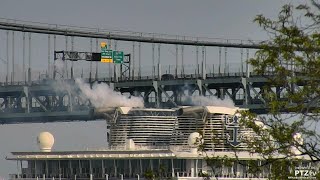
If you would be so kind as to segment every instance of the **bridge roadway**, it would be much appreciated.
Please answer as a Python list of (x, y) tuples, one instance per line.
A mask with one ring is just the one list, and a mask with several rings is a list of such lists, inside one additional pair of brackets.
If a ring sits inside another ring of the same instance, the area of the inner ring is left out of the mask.
[[(117, 91), (129, 95), (141, 96), (144, 100), (146, 107), (159, 107), (172, 108), (189, 104), (183, 101), (183, 96), (197, 94), (222, 98), (228, 96), (234, 101), (236, 106), (243, 108), (247, 108), (256, 113), (266, 113), (267, 111), (263, 97), (262, 88), (267, 82), (267, 78), (258, 76), (246, 77), (242, 74), (228, 74), (224, 75), (208, 74), (205, 79), (193, 76), (175, 77), (170, 76), (163, 79), (147, 77), (143, 77), (127, 80), (99, 79), (98, 82), (104, 82)], [(0, 85), (0, 124), (28, 123), (47, 122), (80, 121), (89, 121), (101, 118), (100, 114), (96, 113), (95, 109), (88, 100), (83, 99), (80, 95), (80, 91), (75, 84), (74, 80), (66, 80), (62, 81), (50, 80), (41, 80), (41, 81), (29, 83), (3, 84)], [(87, 83), (93, 84), (87, 79)]]

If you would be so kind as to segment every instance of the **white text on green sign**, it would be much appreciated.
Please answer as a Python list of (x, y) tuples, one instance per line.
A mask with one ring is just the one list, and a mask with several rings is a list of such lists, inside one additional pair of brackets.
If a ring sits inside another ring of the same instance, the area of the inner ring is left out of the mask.
[(113, 51), (113, 62), (116, 63), (123, 63), (124, 55), (123, 51)]

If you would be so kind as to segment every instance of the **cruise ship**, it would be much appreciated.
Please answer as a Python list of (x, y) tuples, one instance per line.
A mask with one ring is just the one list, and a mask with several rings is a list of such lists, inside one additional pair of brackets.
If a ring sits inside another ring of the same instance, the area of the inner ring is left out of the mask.
[[(246, 136), (255, 136), (253, 130), (239, 125), (238, 108), (232, 108), (216, 106), (190, 106), (174, 109), (159, 109), (141, 108), (121, 107), (105, 110), (107, 127), (107, 148), (101, 149), (77, 151), (53, 151), (54, 137), (48, 132), (42, 132), (38, 137), (39, 151), (29, 152), (13, 152), (6, 159), (17, 162), (17, 170), (10, 175), (10, 179), (28, 180), (39, 179), (80, 179), (99, 180), (124, 179), (166, 179), (189, 180), (198, 180), (206, 178), (227, 180), (236, 179), (268, 179), (271, 166), (266, 166), (258, 173), (251, 174), (247, 165), (250, 160), (254, 159), (259, 166), (264, 161), (260, 156), (249, 151), (248, 147), (241, 139)], [(228, 166), (218, 160), (223, 157), (237, 159)], [(215, 158), (216, 162), (208, 164), (206, 158)], [(203, 145), (203, 149), (199, 150), (199, 145)]]

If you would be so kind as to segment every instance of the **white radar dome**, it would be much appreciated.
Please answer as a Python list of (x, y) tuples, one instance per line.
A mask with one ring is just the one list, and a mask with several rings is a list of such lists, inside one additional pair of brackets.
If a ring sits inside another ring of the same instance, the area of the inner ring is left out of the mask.
[(304, 141), (302, 136), (301, 133), (296, 133), (293, 135), (293, 139), (300, 145), (304, 145), (303, 144)]
[(188, 143), (190, 147), (198, 147), (196, 146), (200, 145), (201, 136), (198, 132), (194, 132), (190, 134), (188, 139)]
[(38, 135), (37, 140), (37, 142), (39, 146), (41, 152), (51, 152), (51, 150), (53, 146), (54, 142), (54, 138), (52, 134), (49, 132), (42, 132)]
[(293, 133), (293, 138), (295, 142), (295, 146), (294, 144), (291, 149), (293, 154), (297, 155), (301, 155), (301, 152), (298, 147), (301, 145), (303, 145), (304, 141), (302, 136), (301, 133), (295, 133), (294, 135)]

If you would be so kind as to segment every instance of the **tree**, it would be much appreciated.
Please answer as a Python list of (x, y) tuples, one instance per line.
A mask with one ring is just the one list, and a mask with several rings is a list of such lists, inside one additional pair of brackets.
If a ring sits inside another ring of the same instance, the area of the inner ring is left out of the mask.
[[(248, 146), (252, 153), (257, 153), (264, 159), (263, 163), (258, 165), (253, 161), (246, 162), (249, 169), (250, 173), (258, 174), (263, 166), (271, 166), (269, 179), (287, 179), (294, 174), (292, 170), (307, 158), (314, 162), (320, 161), (320, 130), (318, 127), (320, 118), (320, 34), (318, 30), (320, 27), (320, 4), (314, 0), (311, 0), (309, 5), (299, 5), (295, 7), (292, 5), (284, 5), (278, 15), (277, 19), (273, 20), (261, 15), (257, 15), (254, 20), (265, 32), (269, 35), (270, 39), (261, 43), (261, 47), (249, 61), (253, 68), (254, 75), (266, 77), (268, 82), (262, 89), (264, 100), (269, 111), (268, 115), (258, 117), (262, 123), (257, 123), (257, 115), (247, 111), (241, 111), (241, 125), (252, 129), (258, 136), (247, 136), (242, 139)], [(213, 157), (207, 157), (207, 163), (209, 166), (215, 162)], [(320, 173), (315, 176), (320, 180)], [(320, 172), (319, 168), (316, 172)]]
[(299, 162), (303, 161), (302, 156), (310, 158), (312, 162), (320, 161), (320, 130), (316, 128), (319, 124), (320, 100), (320, 35), (318, 31), (320, 23), (320, 4), (314, 0), (312, 0), (310, 5), (300, 5), (295, 7), (292, 5), (284, 5), (281, 10), (276, 20), (272, 20), (262, 15), (258, 15), (254, 20), (260, 27), (268, 33), (270, 40), (266, 41), (261, 44), (261, 48), (249, 62), (252, 66), (256, 75), (263, 76), (268, 79), (268, 85), (263, 88), (262, 92), (264, 93), (265, 101), (270, 113), (263, 117), (259, 117), (263, 123), (258, 125), (255, 121), (256, 115), (249, 112), (242, 112), (242, 121), (245, 126), (253, 129), (260, 136), (248, 138), (245, 141), (254, 152), (260, 154), (267, 162), (261, 166), (271, 164), (272, 168), (271, 179), (285, 179), (293, 174), (289, 170), (297, 166)]

